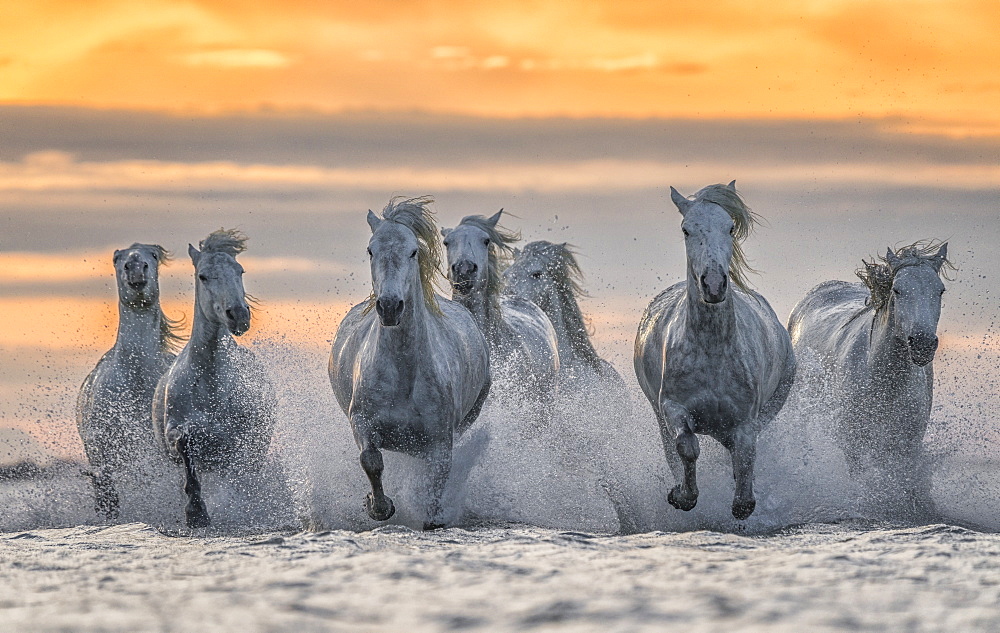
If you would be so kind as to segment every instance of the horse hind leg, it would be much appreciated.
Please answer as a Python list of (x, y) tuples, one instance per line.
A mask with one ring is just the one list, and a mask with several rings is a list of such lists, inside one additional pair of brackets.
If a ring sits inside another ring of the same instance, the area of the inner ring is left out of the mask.
[(211, 523), (201, 492), (201, 484), (197, 477), (190, 452), (189, 437), (182, 433), (174, 442), (175, 449), (182, 459), (185, 470), (184, 492), (188, 495), (188, 501), (185, 510), (186, 525), (190, 528), (201, 528), (208, 527)]
[(360, 458), (361, 465), (370, 482), (372, 491), (367, 495), (365, 505), (367, 513), (375, 521), (385, 521), (392, 517), (395, 511), (394, 505), (391, 499), (383, 493), (382, 476), (384, 465), (381, 451), (370, 443), (361, 451)]

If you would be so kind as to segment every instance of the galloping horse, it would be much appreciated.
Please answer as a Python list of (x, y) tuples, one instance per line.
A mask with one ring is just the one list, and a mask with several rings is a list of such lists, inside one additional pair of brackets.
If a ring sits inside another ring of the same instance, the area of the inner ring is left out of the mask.
[(947, 257), (947, 243), (924, 241), (892, 251), (856, 272), (862, 283), (827, 281), (815, 287), (793, 308), (788, 325), (796, 351), (808, 348), (818, 353), (831, 387), (842, 401), (834, 430), (845, 453), (851, 474), (858, 479), (872, 470), (892, 478), (888, 493), (895, 494), (903, 509), (925, 520), (937, 515), (930, 494), (930, 478), (923, 454), (923, 442), (933, 400), (933, 360), (938, 344), (937, 331), (944, 285), (940, 278), (945, 266), (954, 269)]
[(484, 334), (490, 349), (495, 394), (498, 376), (506, 379), (506, 392), (513, 388), (520, 393), (525, 386), (528, 398), (539, 403), (543, 415), (551, 416), (559, 368), (558, 343), (553, 326), (543, 311), (533, 303), (520, 297), (500, 295), (504, 285), (501, 267), (514, 251), (509, 245), (518, 240), (519, 236), (499, 227), (502, 210), (489, 218), (479, 215), (466, 216), (455, 229), (442, 229), (448, 261), (448, 276), (453, 289), (452, 299), (469, 310)]
[(595, 376), (613, 386), (615, 390), (624, 394), (625, 384), (618, 372), (605, 360), (599, 356), (590, 339), (586, 322), (578, 303), (577, 296), (587, 296), (582, 286), (582, 272), (571, 247), (567, 243), (556, 244), (544, 240), (528, 243), (523, 250), (518, 252), (512, 264), (504, 273), (508, 293), (524, 298), (538, 306), (549, 318), (557, 334), (560, 375), (560, 384), (570, 385), (584, 381), (590, 376)]
[(795, 360), (788, 334), (765, 299), (748, 288), (744, 275), (748, 267), (741, 248), (756, 219), (737, 192), (734, 181), (728, 185), (708, 185), (689, 200), (671, 187), (671, 197), (681, 214), (687, 259), (687, 279), (666, 289), (650, 303), (641, 320), (635, 344), (634, 367), (640, 385), (651, 404), (659, 422), (664, 449), (676, 482), (667, 499), (675, 507), (687, 511), (697, 503), (696, 463), (699, 453), (698, 433), (716, 438), (731, 454), (736, 488), (731, 514), (740, 521), (749, 517), (756, 507), (753, 485), (757, 435), (777, 415), (787, 398), (795, 372)]
[(353, 307), (340, 324), (332, 348), (328, 371), (336, 398), (348, 417), (361, 452), (360, 461), (373, 489), (366, 499), (366, 511), (376, 522), (390, 519), (396, 508), (382, 488), (382, 449), (423, 457), (429, 464), (431, 495), (423, 528), (432, 529), (445, 525), (440, 501), (450, 472), (454, 439), (475, 421), (490, 390), (490, 365), (486, 341), (467, 308), (436, 295), (432, 284), (440, 269), (440, 248), (428, 197), (390, 201), (380, 218), (369, 210), (367, 219), (373, 234), (368, 244), (373, 290), (369, 299)]
[(100, 360), (84, 381), (77, 400), (77, 424), (90, 467), (89, 475), (94, 486), (96, 511), (111, 520), (118, 517), (120, 500), (115, 480), (126, 470), (143, 461), (155, 449), (151, 421), (151, 406), (156, 385), (173, 360), (180, 339), (176, 333), (177, 323), (167, 318), (160, 307), (158, 278), (159, 266), (167, 262), (170, 254), (160, 246), (136, 243), (128, 248), (114, 251), (113, 259), (117, 281), (119, 322), (115, 344)]
[(263, 365), (251, 351), (237, 344), (233, 337), (246, 333), (250, 329), (251, 315), (242, 279), (243, 269), (235, 257), (245, 250), (246, 235), (234, 230), (219, 230), (211, 234), (199, 244), (201, 251), (189, 244), (189, 253), (195, 268), (195, 307), (191, 337), (157, 387), (153, 405), (153, 421), (156, 433), (169, 456), (184, 467), (184, 490), (188, 497), (185, 513), (187, 526), (194, 528), (209, 526), (210, 519), (202, 496), (198, 470), (217, 470), (223, 473), (259, 475), (263, 468), (275, 423), (276, 399), (275, 390)]

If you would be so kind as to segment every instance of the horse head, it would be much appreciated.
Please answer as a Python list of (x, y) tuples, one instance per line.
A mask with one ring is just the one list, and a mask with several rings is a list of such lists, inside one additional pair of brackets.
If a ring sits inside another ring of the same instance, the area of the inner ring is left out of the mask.
[(442, 229), (448, 262), (448, 277), (456, 294), (467, 295), (477, 292), (493, 295), (498, 294), (504, 284), (499, 267), (514, 253), (509, 244), (521, 239), (518, 234), (508, 231), (498, 226), (503, 210), (488, 218), (480, 215), (466, 216), (455, 229)]
[(945, 288), (940, 276), (942, 267), (947, 261), (947, 243), (943, 243), (933, 255), (921, 255), (916, 248), (905, 248), (895, 253), (890, 249), (884, 258), (892, 275), (891, 289), (887, 299), (888, 310), (891, 315), (896, 338), (907, 346), (912, 362), (918, 366), (925, 366), (933, 360), (938, 346), (937, 328), (940, 316), (942, 298)]
[(150, 307), (156, 304), (159, 298), (158, 277), (158, 266), (169, 258), (167, 251), (160, 246), (136, 243), (126, 249), (116, 250), (113, 256), (113, 261), (116, 271), (117, 283), (120, 301), (125, 304), (134, 307)]
[(728, 185), (711, 185), (702, 189), (690, 200), (671, 187), (671, 198), (683, 217), (681, 226), (685, 241), (689, 275), (696, 283), (700, 299), (707, 304), (721, 303), (727, 298), (731, 277), (736, 285), (745, 289), (745, 283), (742, 277), (742, 268), (746, 267), (740, 247), (741, 240), (746, 237), (754, 220), (750, 211), (736, 192), (734, 180)]
[(236, 260), (236, 255), (245, 250), (246, 237), (237, 231), (226, 231), (220, 230), (213, 233), (200, 243), (201, 251), (189, 244), (189, 253), (196, 271), (196, 309), (212, 322), (225, 326), (232, 335), (240, 336), (250, 329), (251, 314), (243, 282), (244, 269)]

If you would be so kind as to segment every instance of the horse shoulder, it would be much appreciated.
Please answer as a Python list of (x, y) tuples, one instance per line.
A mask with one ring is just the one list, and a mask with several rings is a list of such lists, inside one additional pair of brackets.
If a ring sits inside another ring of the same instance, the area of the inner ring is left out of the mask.
[(661, 292), (649, 303), (640, 321), (636, 337), (633, 360), (635, 372), (643, 391), (651, 398), (660, 388), (664, 370), (664, 348), (667, 344), (672, 330), (677, 330), (671, 325), (683, 315), (683, 304), (686, 288), (686, 282), (679, 282)]

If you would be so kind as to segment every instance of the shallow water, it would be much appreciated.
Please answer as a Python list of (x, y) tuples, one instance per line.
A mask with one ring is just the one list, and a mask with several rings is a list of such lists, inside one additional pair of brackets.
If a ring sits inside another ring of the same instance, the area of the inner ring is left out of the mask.
[(272, 532), (250, 536), (168, 536), (144, 524), (22, 531), (0, 537), (0, 618), (9, 629), (96, 631), (128, 630), (365, 631), (659, 631), (680, 626), (689, 631), (746, 630), (791, 631), (991, 631), (1000, 628), (1000, 536), (943, 525), (903, 528), (871, 523), (797, 526), (771, 535), (751, 537), (708, 531), (610, 536), (523, 526), (448, 529), (426, 533), (392, 525), (361, 533), (342, 531), (311, 533)]

